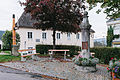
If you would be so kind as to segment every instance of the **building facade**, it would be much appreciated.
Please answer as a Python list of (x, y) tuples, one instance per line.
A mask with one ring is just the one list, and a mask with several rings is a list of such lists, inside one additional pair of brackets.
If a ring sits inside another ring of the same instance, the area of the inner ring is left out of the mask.
[(112, 26), (113, 28), (113, 33), (114, 35), (118, 35), (119, 37), (118, 38), (114, 38), (113, 43), (112, 41), (112, 46), (115, 47), (120, 47), (120, 18), (116, 18), (118, 19), (111, 19), (106, 22), (108, 27)]
[(106, 40), (106, 38), (102, 37), (104, 38), (100, 38), (94, 39), (94, 47), (105, 47), (107, 45)]
[[(25, 11), (19, 19), (17, 23), (17, 25), (18, 29), (16, 30), (17, 32), (20, 36), (20, 49), (27, 49), (36, 48), (34, 47), (38, 44), (53, 45), (53, 41), (52, 32), (53, 34), (52, 30), (47, 30), (43, 31), (40, 29), (35, 29), (32, 24), (34, 23), (34, 20), (31, 20), (31, 16), (27, 13), (26, 15)], [(82, 45), (81, 32), (75, 33), (77, 34), (73, 33), (61, 33), (60, 31), (56, 31), (56, 45), (73, 45), (80, 46)], [(90, 47), (94, 47), (94, 31), (91, 29), (90, 35), (91, 33), (90, 40)]]
[(6, 31), (0, 31), (0, 49), (3, 49), (2, 44), (3, 46), (2, 37), (5, 32)]

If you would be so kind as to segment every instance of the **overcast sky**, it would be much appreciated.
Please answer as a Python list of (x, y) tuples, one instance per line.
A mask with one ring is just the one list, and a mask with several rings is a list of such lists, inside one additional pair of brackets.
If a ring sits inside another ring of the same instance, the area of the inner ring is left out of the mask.
[[(23, 7), (20, 6), (19, 1), (19, 0), (3, 0), (2, 1), (0, 4), (0, 30), (11, 30), (12, 28), (12, 14), (15, 14), (16, 16), (16, 21), (17, 21), (23, 12), (23, 10), (24, 12)], [(93, 10), (89, 11), (89, 21), (92, 26), (92, 28), (95, 32), (95, 38), (101, 38), (106, 36), (107, 31), (106, 18), (105, 20), (106, 15), (102, 13), (98, 14), (96, 14), (96, 9), (97, 11), (98, 7), (94, 8)], [(24, 0), (20, 0), (21, 1), (26, 1)]]

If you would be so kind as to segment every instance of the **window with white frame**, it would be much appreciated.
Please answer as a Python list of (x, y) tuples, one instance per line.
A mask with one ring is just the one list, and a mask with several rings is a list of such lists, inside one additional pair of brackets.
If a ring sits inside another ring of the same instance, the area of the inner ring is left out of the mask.
[(57, 39), (60, 39), (60, 33), (57, 33)]
[(32, 39), (32, 32), (28, 32), (28, 39)]
[(76, 39), (80, 39), (80, 34), (78, 32), (76, 35)]
[(46, 32), (43, 32), (42, 35), (42, 39), (46, 39)]
[(70, 40), (70, 33), (67, 33), (67, 39)]

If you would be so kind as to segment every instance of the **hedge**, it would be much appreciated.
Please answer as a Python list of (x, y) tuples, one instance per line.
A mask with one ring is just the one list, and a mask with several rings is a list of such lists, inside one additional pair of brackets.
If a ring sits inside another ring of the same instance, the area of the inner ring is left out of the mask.
[[(72, 56), (78, 54), (77, 52), (81, 50), (80, 46), (76, 46), (70, 45), (71, 46), (67, 45), (56, 45), (56, 49), (69, 49), (70, 51), (66, 53), (70, 54), (70, 56)], [(42, 45), (38, 44), (40, 45), (36, 45), (36, 52), (41, 54), (48, 53), (49, 48), (50, 49), (53, 49), (53, 46), (51, 45)]]
[(94, 48), (91, 48), (90, 50), (91, 52), (95, 52), (95, 57), (99, 58), (101, 60), (99, 61), (105, 64), (108, 64), (110, 60), (112, 57), (115, 58), (120, 59), (120, 48), (104, 47), (98, 47)]

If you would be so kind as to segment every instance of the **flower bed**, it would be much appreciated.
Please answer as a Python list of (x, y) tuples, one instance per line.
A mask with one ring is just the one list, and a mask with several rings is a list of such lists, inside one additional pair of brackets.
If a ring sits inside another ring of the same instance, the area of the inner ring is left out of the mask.
[(79, 55), (75, 57), (71, 60), (77, 65), (80, 66), (97, 66), (95, 65), (99, 63), (99, 59), (97, 58), (95, 58), (91, 57), (87, 59), (88, 58), (83, 58), (83, 57)]
[(109, 63), (109, 67), (107, 68), (109, 73), (110, 72), (111, 72), (113, 80), (120, 80), (120, 60), (115, 59), (117, 58), (113, 59), (112, 57), (112, 59)]

